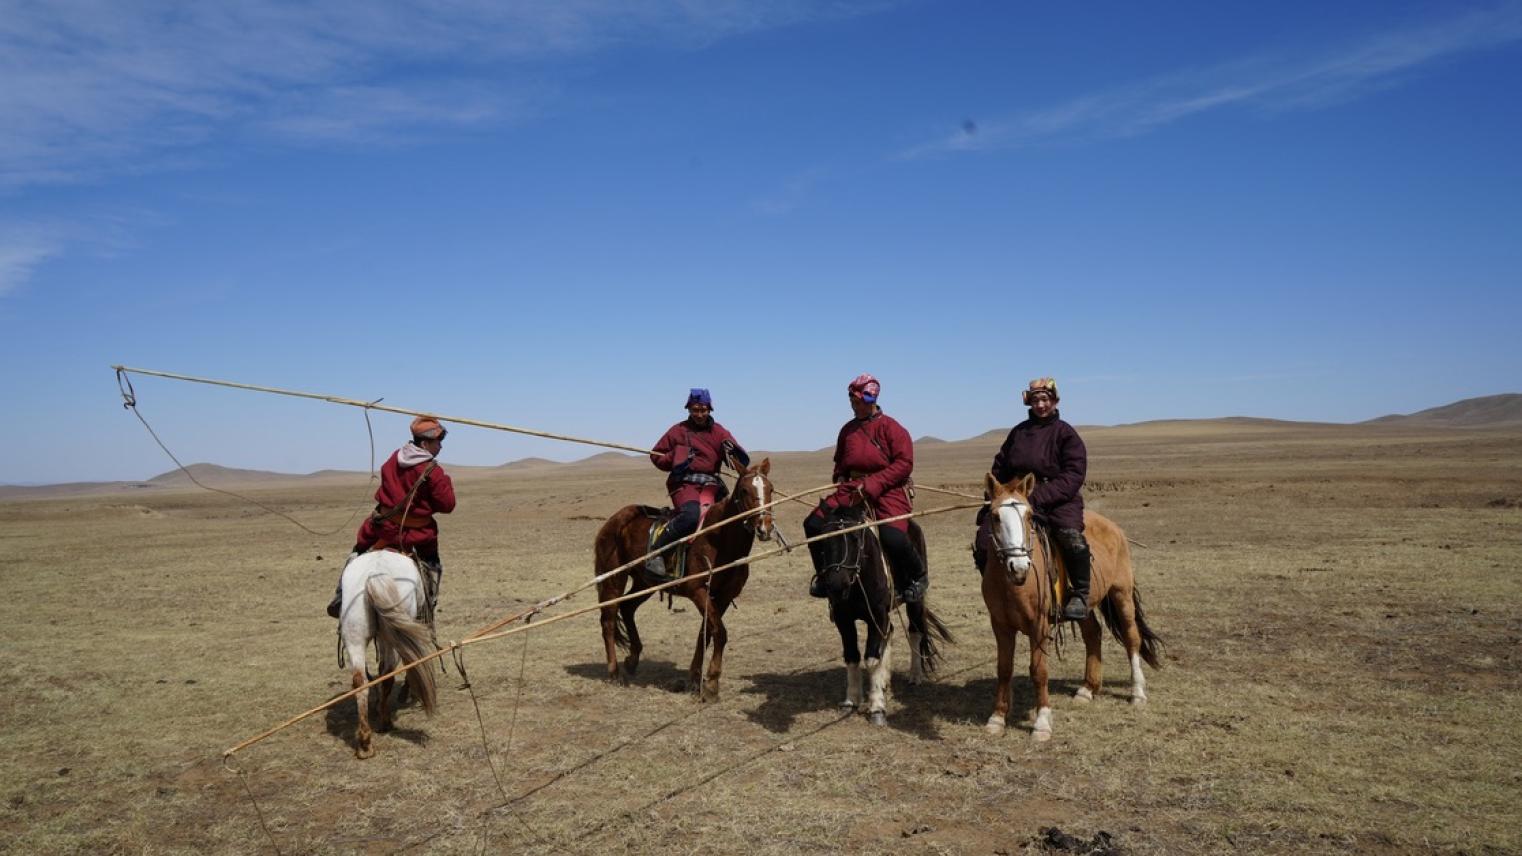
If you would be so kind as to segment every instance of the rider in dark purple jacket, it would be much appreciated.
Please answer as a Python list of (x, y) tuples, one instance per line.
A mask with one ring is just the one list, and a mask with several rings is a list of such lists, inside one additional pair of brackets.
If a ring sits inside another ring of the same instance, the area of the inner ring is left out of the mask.
[[(1064, 618), (1078, 620), (1086, 617), (1091, 560), (1090, 551), (1084, 533), (1082, 489), (1086, 474), (1087, 461), (1086, 448), (1075, 429), (1059, 417), (1057, 385), (1051, 377), (1031, 381), (1022, 398), (1030, 408), (1028, 419), (1013, 427), (994, 459), (990, 471), (1002, 483), (1031, 474), (1037, 482), (1029, 497), (1038, 521), (1050, 528), (1062, 553), (1069, 579), (1069, 596), (1063, 610)], [(974, 547), (974, 559), (981, 574), (991, 541), (991, 525), (986, 507), (978, 515), (979, 528)]]

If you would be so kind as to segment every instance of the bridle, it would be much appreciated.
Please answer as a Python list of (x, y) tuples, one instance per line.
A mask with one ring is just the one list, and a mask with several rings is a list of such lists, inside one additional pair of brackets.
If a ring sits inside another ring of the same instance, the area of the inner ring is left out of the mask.
[[(741, 481), (748, 478), (755, 480), (751, 483), (759, 490), (755, 499), (755, 508), (760, 508), (766, 504), (765, 494), (770, 492), (770, 482), (760, 472), (747, 475), (742, 473), (737, 479), (734, 499), (737, 512), (744, 513), (753, 509), (748, 507), (747, 492), (742, 488)], [(765, 526), (762, 518), (771, 518), (768, 510), (747, 517), (743, 524), (753, 536), (767, 541), (770, 534), (776, 533), (775, 526)]]
[(1003, 543), (1001, 525), (992, 526), (993, 543), (997, 554), (1002, 561), (1006, 562), (1011, 559), (1024, 559), (1028, 561), (1032, 558), (1031, 544), (1033, 540), (1028, 522), (1031, 507), (1029, 503), (1013, 496), (1008, 496), (992, 510), (998, 524), (999, 512), (1006, 508), (1014, 509), (1019, 518), (1024, 535), (1025, 545), (1007, 546)]
[[(835, 538), (844, 543), (844, 554), (840, 561), (828, 564), (816, 572), (816, 577), (825, 576), (828, 572), (838, 569), (849, 572), (849, 576), (845, 583), (847, 588), (857, 584), (860, 578), (864, 553), (866, 530), (859, 530)], [(833, 519), (824, 532), (838, 531), (853, 525), (849, 520)]]

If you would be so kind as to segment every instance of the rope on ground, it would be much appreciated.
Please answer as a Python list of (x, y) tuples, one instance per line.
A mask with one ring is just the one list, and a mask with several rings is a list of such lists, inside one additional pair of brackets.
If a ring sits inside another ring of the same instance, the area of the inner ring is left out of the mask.
[(261, 828), (268, 839), (277, 856), (281, 856), (281, 851), (277, 842), (267, 824), (262, 810), (249, 785), (246, 772), (233, 766), (230, 762), (230, 758), (224, 757), (223, 762), (224, 768), (238, 775), (241, 784), (250, 802), (253, 806)]
[[(367, 498), (340, 526), (328, 531), (314, 530), (293, 517), (272, 507), (247, 496), (231, 491), (207, 485), (198, 480), (184, 464), (170, 450), (138, 409), (136, 393), (121, 367), (117, 367), (118, 385), (124, 401), (123, 406), (136, 416), (156, 443), (193, 484), (203, 489), (232, 497), (246, 502), (287, 520), (311, 535), (325, 537), (333, 535), (348, 528), (361, 509), (370, 504)], [(365, 419), (370, 441), (371, 480), (375, 480), (374, 465), (374, 437), (367, 406)]]
[[(585, 614), (693, 581), (704, 579), (738, 566), (778, 556), (790, 551), (785, 547), (756, 554), (752, 554), (709, 570), (636, 591), (572, 611), (554, 615), (539, 622), (469, 637), (450, 643), (445, 647), (376, 677), (315, 707), (239, 743), (224, 751), (224, 757), (229, 757), (297, 723), (332, 707), (385, 680), (394, 678), (412, 668), (432, 661), (470, 645), (495, 640)], [(840, 536), (879, 525), (976, 507), (984, 503), (964, 503), (890, 517), (815, 536), (798, 543), (803, 545)]]

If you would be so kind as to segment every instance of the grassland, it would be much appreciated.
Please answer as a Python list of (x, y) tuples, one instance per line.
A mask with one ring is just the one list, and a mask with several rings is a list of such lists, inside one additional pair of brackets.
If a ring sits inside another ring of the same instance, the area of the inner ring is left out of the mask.
[[(1014, 853), (1040, 849), (1041, 829), (1055, 825), (1084, 839), (1103, 830), (1130, 853), (1522, 851), (1522, 617), (1522, 431), (1210, 422), (1090, 430), (1090, 503), (1139, 540), (1137, 575), (1152, 625), (1166, 638), (1165, 668), (1149, 674), (1149, 706), (1125, 704), (1126, 665), (1107, 639), (1106, 692), (1086, 708), (1067, 700), (1083, 669), (1076, 644), (1054, 665), (1055, 739), (1034, 745), (1020, 727), (992, 740), (980, 728), (993, 703), (993, 643), (968, 555), (969, 513), (928, 519), (933, 604), (960, 637), (934, 685), (895, 688), (887, 729), (835, 712), (844, 685), (837, 638), (821, 603), (806, 597), (807, 559), (801, 553), (758, 564), (734, 613), (721, 700), (705, 706), (681, 689), (698, 622), (690, 604), (648, 605), (640, 612), (646, 659), (630, 687), (605, 682), (597, 623), (590, 615), (468, 650), (469, 690), (451, 665), (437, 717), (408, 708), (368, 762), (351, 756), (352, 704), (315, 717), (240, 754), (227, 770), (221, 750), (345, 689), (325, 604), (368, 488), (358, 478), (248, 487), (251, 494), (332, 535), (318, 538), (228, 496), (166, 488), (4, 503), (0, 523), (10, 604), (0, 701), (0, 849), (21, 853), (350, 852), (807, 852)], [(623, 503), (661, 501), (659, 475), (637, 461), (600, 460), (579, 465), (540, 464), (458, 475), (459, 511), (446, 519), (441, 638), (450, 639), (588, 578), (598, 522)], [(975, 490), (997, 440), (922, 445), (916, 475), (922, 485)], [(828, 480), (827, 455), (790, 453), (772, 458), (778, 488), (800, 490)], [(804, 508), (788, 506), (779, 523), (796, 536)], [(1032, 698), (1024, 680), (1017, 682), (1017, 709)], [(944, 500), (921, 491), (925, 509)]]

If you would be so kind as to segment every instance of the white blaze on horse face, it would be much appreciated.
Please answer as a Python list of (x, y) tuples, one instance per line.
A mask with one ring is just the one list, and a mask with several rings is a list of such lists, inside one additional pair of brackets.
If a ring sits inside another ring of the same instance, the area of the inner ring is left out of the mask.
[(1023, 518), (1024, 509), (1028, 506), (1007, 500), (996, 509), (996, 525), (994, 534), (999, 547), (1006, 551), (1027, 551), (1025, 555), (1009, 555), (1003, 557), (1008, 571), (1012, 573), (1022, 573), (1029, 570), (1030, 564), (1025, 536), (1026, 532), (1025, 522)]
[[(758, 513), (760, 518), (758, 529), (760, 537), (764, 540), (769, 540), (772, 532), (772, 517), (770, 509)], [(768, 501), (762, 476), (758, 474), (752, 477), (752, 484), (757, 504), (762, 506)]]

